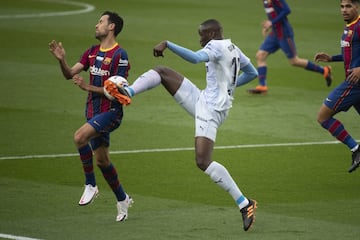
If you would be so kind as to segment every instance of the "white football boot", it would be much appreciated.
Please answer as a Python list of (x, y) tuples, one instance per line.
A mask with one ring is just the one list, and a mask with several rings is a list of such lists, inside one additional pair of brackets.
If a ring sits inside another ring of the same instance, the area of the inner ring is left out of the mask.
[(93, 186), (90, 184), (86, 185), (85, 184), (85, 188), (83, 193), (79, 201), (79, 205), (82, 206), (86, 205), (92, 202), (94, 199), (99, 193), (98, 188), (97, 186)]
[(116, 221), (120, 222), (121, 221), (125, 221), (128, 217), (128, 208), (131, 207), (134, 202), (132, 198), (128, 195), (126, 193), (126, 197), (125, 200), (117, 202), (117, 207), (118, 213), (116, 219)]

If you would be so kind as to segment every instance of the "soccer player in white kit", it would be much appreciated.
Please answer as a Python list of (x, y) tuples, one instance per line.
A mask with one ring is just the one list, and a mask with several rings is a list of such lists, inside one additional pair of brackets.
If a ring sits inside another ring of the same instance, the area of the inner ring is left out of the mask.
[[(202, 23), (199, 27), (200, 43), (203, 48), (196, 52), (194, 52), (169, 41), (163, 41), (154, 47), (153, 53), (155, 57), (163, 56), (163, 52), (167, 48), (187, 61), (194, 63), (205, 62), (206, 70), (206, 78), (207, 84), (205, 89), (201, 90), (197, 87), (187, 78), (173, 70), (164, 66), (158, 66), (144, 73), (129, 87), (119, 87), (108, 80), (105, 84), (105, 88), (109, 93), (121, 102), (125, 95), (130, 98), (135, 95), (155, 87), (162, 84), (166, 89), (174, 98), (195, 120), (195, 146), (196, 164), (203, 171), (217, 184), (230, 194), (238, 206), (242, 215), (243, 221), (243, 227), (246, 232), (249, 229), (254, 221), (257, 202), (245, 197), (225, 167), (219, 163), (212, 160), (212, 153), (217, 132), (217, 130), (227, 117), (230, 109), (232, 107), (233, 95), (236, 86), (242, 85), (257, 77), (257, 71), (248, 58), (241, 50), (228, 39), (223, 39), (223, 32), (221, 24), (216, 19), (211, 19)], [(241, 69), (242, 74), (238, 75)], [(119, 94), (123, 96), (118, 98)]]

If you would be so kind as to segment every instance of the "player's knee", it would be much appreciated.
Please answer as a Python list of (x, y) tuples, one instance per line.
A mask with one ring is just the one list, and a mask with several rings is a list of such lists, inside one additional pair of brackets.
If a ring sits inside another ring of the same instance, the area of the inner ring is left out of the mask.
[(317, 122), (321, 125), (323, 126), (325, 122), (326, 122), (331, 118), (332, 118), (335, 113), (328, 108), (324, 105), (323, 105), (318, 112), (317, 117)]
[(73, 139), (75, 144), (76, 144), (77, 147), (79, 147), (83, 146), (87, 144), (87, 142), (85, 138), (82, 133), (79, 130), (75, 132), (74, 135)]
[(260, 53), (262, 52), (257, 52), (255, 56), (255, 58), (257, 62), (262, 61), (264, 61), (264, 54)]
[(265, 62), (269, 54), (269, 52), (262, 50), (258, 50), (255, 56), (255, 58), (257, 62), (258, 65), (262, 65), (266, 63)]
[(318, 113), (317, 118), (316, 119), (319, 124), (323, 126), (324, 122), (325, 122), (330, 118), (326, 118), (321, 115), (321, 113)]
[(79, 144), (81, 141), (81, 137), (79, 133), (78, 132), (77, 130), (74, 134), (73, 139), (75, 144), (78, 145), (79, 145)]

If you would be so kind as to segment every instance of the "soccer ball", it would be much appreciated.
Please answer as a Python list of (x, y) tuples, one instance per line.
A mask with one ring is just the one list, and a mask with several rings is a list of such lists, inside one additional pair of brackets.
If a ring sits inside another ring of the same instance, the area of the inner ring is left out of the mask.
[(104, 95), (110, 100), (114, 100), (116, 99), (112, 96), (110, 94), (107, 89), (108, 85), (107, 86), (106, 81), (110, 81), (116, 85), (118, 87), (127, 87), (128, 85), (128, 81), (123, 77), (116, 75), (114, 76), (112, 76), (106, 80), (105, 79), (104, 86)]

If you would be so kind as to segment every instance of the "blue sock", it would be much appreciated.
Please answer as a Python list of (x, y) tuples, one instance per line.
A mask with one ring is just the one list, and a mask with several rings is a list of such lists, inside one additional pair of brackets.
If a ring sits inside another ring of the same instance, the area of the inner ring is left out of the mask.
[(321, 126), (330, 132), (331, 136), (332, 134), (333, 136), (344, 144), (347, 145), (350, 150), (355, 148), (358, 144), (357, 143), (349, 134), (345, 129), (342, 123), (336, 119), (332, 118), (330, 118), (322, 123)]
[(115, 168), (111, 163), (107, 168), (100, 168), (105, 179), (111, 188), (115, 195), (118, 201), (121, 201), (125, 199), (126, 198), (126, 194), (122, 187), (122, 186), (119, 181), (117, 172)]
[(93, 156), (91, 147), (88, 145), (85, 146), (78, 149), (80, 156), (80, 158), (82, 163), (83, 169), (85, 176), (85, 185), (92, 184), (90, 185), (94, 186), (96, 185), (95, 176), (93, 168)]
[(259, 77), (258, 75), (259, 80), (259, 84), (262, 86), (266, 86), (267, 68), (267, 66), (261, 66), (263, 67), (258, 67), (257, 71), (258, 69), (258, 71)]
[(306, 67), (305, 68), (306, 70), (313, 71), (323, 74), (324, 73), (324, 69), (323, 67), (313, 63), (314, 62), (308, 61), (308, 63)]
[(135, 92), (134, 91), (131, 87), (124, 87), (126, 91), (130, 94), (131, 97), (134, 96)]

